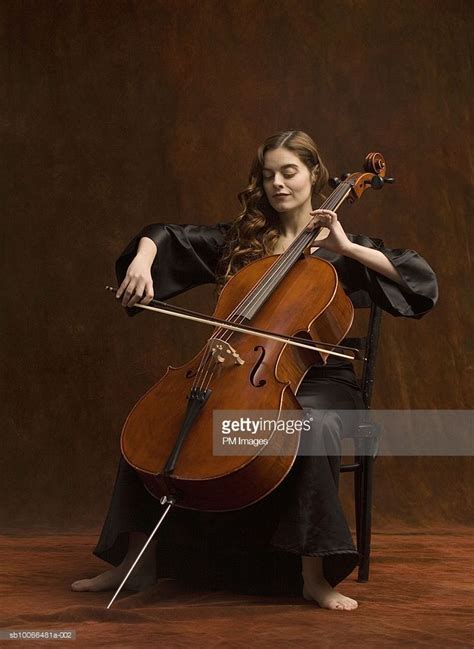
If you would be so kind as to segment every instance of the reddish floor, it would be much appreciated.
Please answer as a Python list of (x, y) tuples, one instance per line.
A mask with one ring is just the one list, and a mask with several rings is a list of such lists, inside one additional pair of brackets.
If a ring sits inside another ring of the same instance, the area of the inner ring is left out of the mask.
[(1, 594), (1, 629), (76, 630), (76, 641), (0, 641), (0, 646), (17, 647), (126, 647), (213, 648), (217, 647), (242, 648), (266, 647), (277, 648), (312, 647), (323, 649), (346, 647), (354, 649), (407, 647), (411, 649), (472, 648), (474, 644), (472, 630), (472, 567), (473, 543), (471, 529), (458, 527), (452, 530), (388, 532), (374, 533), (370, 582), (365, 584), (356, 582), (356, 571), (339, 586), (339, 590), (359, 601), (359, 608), (353, 612), (327, 611), (297, 598), (290, 599), (242, 596), (224, 592), (214, 593), (192, 592), (169, 580), (164, 580), (148, 591), (137, 594), (126, 591), (110, 610), (105, 609), (112, 593), (73, 593), (68, 586), (73, 580), (94, 575), (107, 565), (90, 554), (96, 536), (0, 536)]

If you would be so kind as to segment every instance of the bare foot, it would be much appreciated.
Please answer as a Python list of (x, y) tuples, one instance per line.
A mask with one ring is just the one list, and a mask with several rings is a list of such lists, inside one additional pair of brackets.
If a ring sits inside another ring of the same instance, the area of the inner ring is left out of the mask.
[[(84, 579), (76, 581), (71, 584), (72, 591), (94, 591), (94, 592), (114, 589), (118, 587), (124, 578), (127, 571), (120, 570), (120, 566), (104, 572), (91, 579)], [(154, 575), (135, 575), (133, 572), (123, 587), (127, 590), (140, 591), (152, 585), (155, 581)]]
[(305, 583), (303, 590), (303, 597), (307, 600), (313, 600), (317, 602), (321, 608), (326, 608), (332, 610), (352, 610), (358, 608), (358, 601), (343, 595), (331, 587), (325, 579), (324, 582), (314, 583), (309, 586)]
[(332, 610), (352, 610), (358, 608), (358, 602), (351, 598), (345, 596), (337, 591), (329, 584), (324, 575), (322, 557), (302, 556), (303, 579), (304, 583), (303, 596), (306, 600), (313, 600), (317, 602), (321, 608), (326, 608)]
[[(146, 535), (140, 532), (129, 532), (129, 548), (125, 557), (121, 564), (90, 579), (84, 579), (76, 581), (71, 584), (72, 591), (100, 591), (116, 589), (119, 586), (141, 550), (144, 543), (147, 539)], [(152, 540), (150, 545), (143, 554), (139, 562), (124, 585), (124, 589), (137, 591), (141, 591), (155, 583), (156, 579), (156, 556), (155, 551), (156, 541)]]
[[(91, 579), (84, 579), (73, 582), (70, 588), (74, 591), (101, 591), (114, 589), (118, 587), (132, 565), (130, 562), (125, 561), (118, 566), (104, 572)], [(136, 591), (140, 591), (152, 585), (156, 581), (155, 572), (155, 562), (148, 560), (142, 565), (139, 563), (125, 583), (124, 589)]]

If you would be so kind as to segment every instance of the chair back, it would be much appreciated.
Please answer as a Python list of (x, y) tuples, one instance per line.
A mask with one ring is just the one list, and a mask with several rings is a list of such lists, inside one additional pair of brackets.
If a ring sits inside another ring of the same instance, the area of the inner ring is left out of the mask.
[[(359, 382), (364, 402), (367, 409), (370, 409), (373, 389), (373, 385), (375, 380), (375, 371), (382, 313), (382, 309), (375, 304), (368, 293), (362, 289), (350, 294), (350, 298), (353, 303), (355, 309), (370, 309), (365, 336), (353, 337), (345, 338), (341, 343), (358, 349), (363, 353), (362, 370)], [(383, 246), (383, 241), (380, 239), (373, 239), (377, 245)]]

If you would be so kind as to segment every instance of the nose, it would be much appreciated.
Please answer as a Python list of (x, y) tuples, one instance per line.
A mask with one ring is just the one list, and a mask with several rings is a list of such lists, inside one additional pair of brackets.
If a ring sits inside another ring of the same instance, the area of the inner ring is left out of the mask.
[(277, 189), (281, 188), (284, 186), (281, 177), (277, 172), (274, 177), (273, 184), (274, 188)]

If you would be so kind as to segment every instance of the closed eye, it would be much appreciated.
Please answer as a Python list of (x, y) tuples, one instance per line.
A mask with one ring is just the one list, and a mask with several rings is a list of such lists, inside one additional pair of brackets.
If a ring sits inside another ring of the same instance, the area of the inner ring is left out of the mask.
[[(285, 179), (286, 178), (290, 178), (297, 174), (296, 173), (292, 173), (290, 174), (284, 174)], [(273, 178), (273, 174), (272, 176), (263, 176), (264, 180), (271, 180)]]

